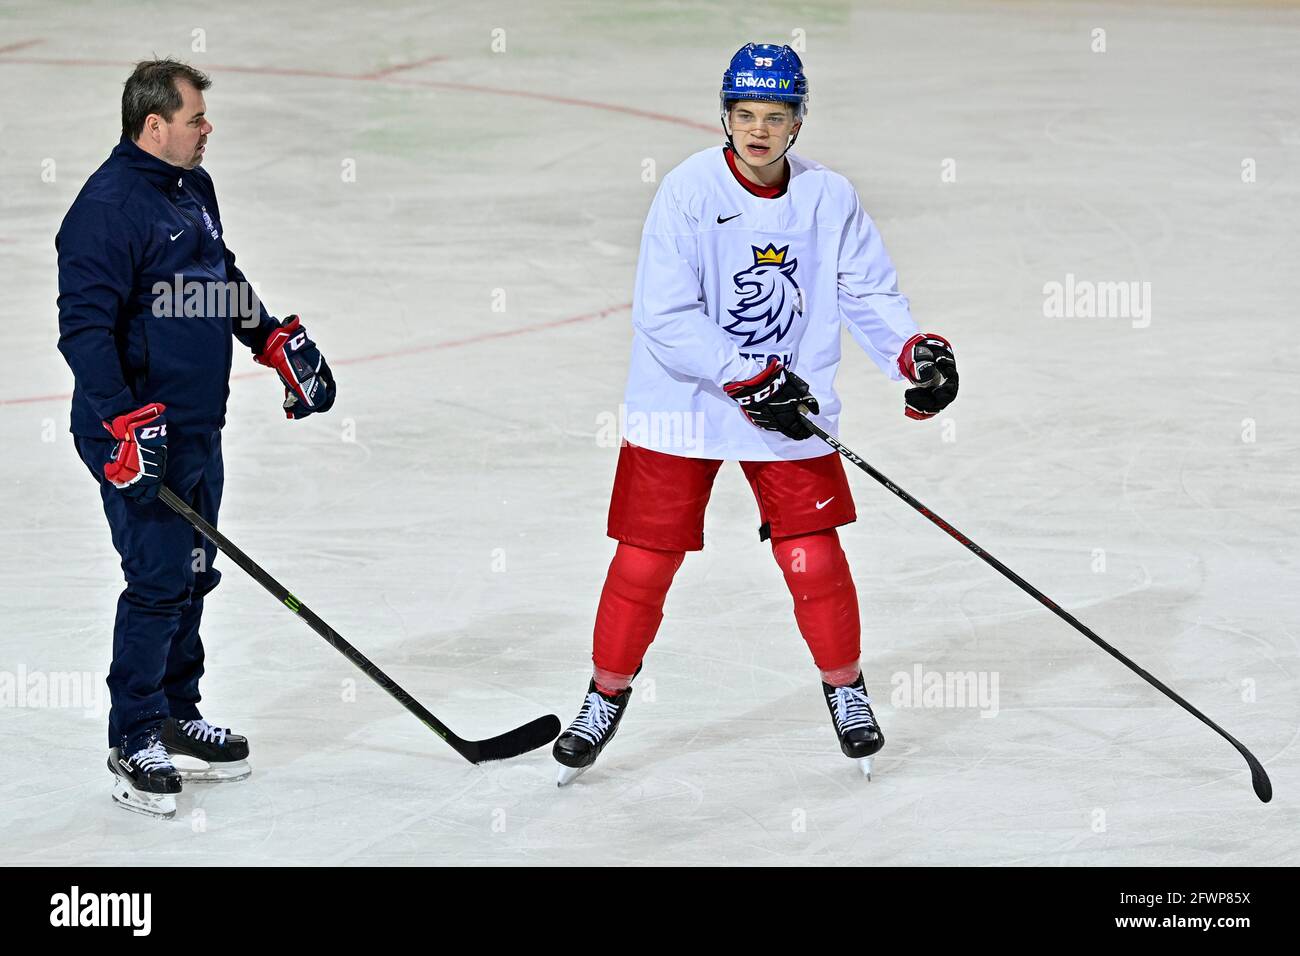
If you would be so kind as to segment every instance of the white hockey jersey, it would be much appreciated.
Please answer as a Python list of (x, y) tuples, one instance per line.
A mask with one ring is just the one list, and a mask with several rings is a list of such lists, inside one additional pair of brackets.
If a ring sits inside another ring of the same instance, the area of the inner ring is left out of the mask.
[(905, 340), (918, 331), (881, 238), (847, 179), (815, 162), (787, 152), (791, 175), (786, 193), (774, 199), (754, 195), (737, 181), (720, 146), (696, 153), (663, 177), (643, 229), (633, 303), (634, 336), (622, 427), (623, 437), (630, 443), (679, 456), (734, 460), (797, 460), (828, 454), (828, 446), (814, 437), (800, 443), (751, 424), (721, 385), (757, 374), (774, 354), (807, 382), (834, 434), (841, 405), (832, 385), (840, 359), (840, 322), (889, 378), (903, 379), (896, 363)]

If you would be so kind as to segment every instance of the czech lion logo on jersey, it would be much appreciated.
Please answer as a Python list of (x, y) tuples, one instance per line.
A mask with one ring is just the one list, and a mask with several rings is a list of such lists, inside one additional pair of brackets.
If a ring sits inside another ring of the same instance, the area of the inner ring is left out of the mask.
[(775, 344), (785, 337), (795, 319), (803, 313), (802, 293), (793, 276), (798, 264), (798, 259), (785, 260), (789, 245), (777, 249), (770, 241), (765, 249), (753, 246), (754, 265), (735, 274), (733, 280), (740, 299), (737, 308), (727, 310), (734, 320), (725, 330), (742, 339), (742, 346), (749, 347), (770, 341)]

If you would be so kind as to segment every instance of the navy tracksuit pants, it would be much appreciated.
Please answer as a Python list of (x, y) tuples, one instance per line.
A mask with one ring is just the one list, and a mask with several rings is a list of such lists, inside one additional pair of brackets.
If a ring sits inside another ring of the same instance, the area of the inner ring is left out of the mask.
[[(158, 499), (144, 505), (124, 495), (103, 477), (103, 468), (114, 442), (110, 439), (76, 437), (77, 452), (99, 481), (103, 506), (127, 584), (117, 603), (112, 660), (107, 680), (111, 702), (108, 733), (110, 747), (120, 747), (127, 755), (148, 744), (164, 718), (199, 719), (199, 681), (204, 669), (204, 651), (199, 632), (204, 596), (216, 587), (221, 574), (212, 567), (217, 551), (183, 518)], [(224, 479), (220, 431), (169, 435), (165, 483), (208, 522), (216, 526)]]

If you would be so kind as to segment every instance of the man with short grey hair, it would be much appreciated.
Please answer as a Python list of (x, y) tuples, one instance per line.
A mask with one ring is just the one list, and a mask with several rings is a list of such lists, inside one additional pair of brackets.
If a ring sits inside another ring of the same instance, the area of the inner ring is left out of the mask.
[(203, 94), (212, 85), (205, 74), (182, 62), (157, 59), (138, 63), (122, 90), (122, 140), (84, 186), (66, 215), (56, 238), (59, 274), (59, 348), (75, 375), (70, 424), (78, 454), (99, 483), (102, 502), (127, 585), (118, 602), (110, 671), (109, 768), (114, 774), (114, 800), (131, 810), (171, 817), (183, 779), (241, 779), (249, 774), (247, 740), (203, 719), (197, 707), (205, 652), (198, 632), (204, 599), (221, 578), (212, 565), (217, 551), (157, 497), (162, 482), (215, 526), (224, 480), (221, 441), (235, 338), (252, 351), (254, 360), (275, 370), (285, 384), (285, 416), (294, 419), (331, 408), (336, 393), (332, 373), (296, 315), (279, 322), (258, 301), (227, 244), (211, 177), (200, 167), (213, 129)]

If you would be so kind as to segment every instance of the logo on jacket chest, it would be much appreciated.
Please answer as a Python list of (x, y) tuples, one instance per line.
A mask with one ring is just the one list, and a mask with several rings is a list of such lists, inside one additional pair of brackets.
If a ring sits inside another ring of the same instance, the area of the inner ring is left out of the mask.
[(205, 206), (201, 206), (201, 214), (205, 228), (214, 240), (220, 239), (219, 232), (216, 227), (212, 218)]
[(740, 340), (739, 346), (750, 347), (764, 343), (778, 344), (787, 336), (795, 320), (803, 315), (803, 294), (795, 278), (799, 260), (791, 258), (787, 261), (788, 245), (777, 249), (770, 241), (764, 249), (752, 245), (754, 264), (734, 275), (735, 292), (739, 299), (737, 308), (727, 310), (733, 321), (722, 328)]

